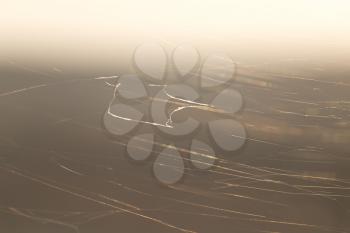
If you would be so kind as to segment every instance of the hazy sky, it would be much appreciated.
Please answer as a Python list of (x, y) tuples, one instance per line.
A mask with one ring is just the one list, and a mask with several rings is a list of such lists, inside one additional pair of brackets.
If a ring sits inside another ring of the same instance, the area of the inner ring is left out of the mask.
[(59, 53), (70, 52), (74, 49), (83, 50), (87, 48), (94, 50), (123, 47), (133, 42), (138, 43), (144, 40), (165, 40), (176, 43), (184, 41), (193, 41), (208, 44), (226, 45), (248, 50), (258, 50), (281, 51), (298, 50), (303, 53), (309, 49), (312, 53), (328, 51), (332, 51), (336, 54), (349, 54), (350, 46), (350, 1), (342, 0), (215, 0), (204, 1), (196, 0), (167, 1), (161, 0), (141, 1), (129, 0), (125, 1), (111, 0), (101, 0), (97, 1), (85, 0), (62, 0), (58, 1), (36, 0), (18, 0), (6, 1), (2, 0), (0, 12), (0, 48), (5, 53), (31, 53), (49, 48), (56, 49)]

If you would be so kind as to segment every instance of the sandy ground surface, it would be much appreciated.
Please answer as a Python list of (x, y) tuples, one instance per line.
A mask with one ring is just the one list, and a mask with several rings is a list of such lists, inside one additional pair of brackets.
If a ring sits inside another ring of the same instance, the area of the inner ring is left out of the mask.
[(2, 61), (0, 70), (0, 231), (9, 233), (118, 232), (126, 233), (143, 232), (262, 232), (288, 232), (292, 233), (317, 232), (350, 232), (350, 164), (349, 160), (350, 146), (350, 70), (345, 66), (333, 63), (316, 65), (305, 61), (282, 61), (271, 64), (243, 65), (239, 67), (235, 87), (240, 90), (245, 100), (245, 108), (237, 117), (245, 126), (249, 136), (245, 145), (238, 153), (227, 156), (208, 172), (199, 172), (189, 167), (182, 182), (166, 187), (159, 184), (151, 174), (152, 159), (142, 164), (134, 164), (125, 155), (125, 138), (116, 139), (109, 136), (103, 127), (102, 118), (113, 92), (103, 79), (95, 79), (102, 76), (120, 75), (123, 71), (119, 73), (95, 71), (90, 67), (88, 71), (74, 70), (49, 66), (35, 67), (25, 66), (15, 61)]

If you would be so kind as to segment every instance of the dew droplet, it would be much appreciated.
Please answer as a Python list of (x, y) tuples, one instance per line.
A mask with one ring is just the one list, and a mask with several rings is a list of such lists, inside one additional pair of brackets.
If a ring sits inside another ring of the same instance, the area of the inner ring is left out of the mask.
[(173, 58), (173, 62), (177, 71), (178, 71), (181, 76), (184, 76), (188, 74), (195, 68), (198, 63), (199, 59), (199, 54), (197, 50), (193, 47), (188, 45), (183, 45), (179, 46), (174, 50), (172, 58)]
[(211, 147), (207, 144), (198, 140), (194, 139), (193, 141), (192, 139), (191, 149), (191, 153), (190, 158), (192, 163), (196, 168), (201, 169), (209, 169), (214, 163), (216, 159), (215, 154), (215, 153)]
[(154, 174), (158, 181), (159, 181), (164, 184), (169, 185), (173, 184), (179, 181), (182, 177), (184, 173), (184, 163), (182, 158), (179, 152), (174, 148), (165, 148), (158, 156), (153, 165), (153, 170)]
[(139, 123), (143, 116), (143, 113), (140, 112), (134, 108), (127, 105), (121, 104), (115, 104), (110, 107), (109, 111), (107, 110), (104, 116), (103, 120), (105, 128), (112, 134), (120, 136), (125, 134), (129, 132), (135, 128)]
[(163, 48), (159, 45), (155, 43), (147, 43), (141, 45), (135, 50), (134, 57), (134, 62), (137, 68), (143, 72), (143, 73), (152, 78), (158, 81), (164, 80), (165, 70), (166, 72), (167, 57), (165, 52)]
[(237, 150), (243, 146), (246, 140), (246, 132), (244, 126), (240, 123), (234, 120), (230, 119), (221, 119), (223, 120), (219, 120), (211, 121), (209, 123), (209, 130), (211, 134), (212, 137), (217, 145), (222, 149), (228, 151), (233, 151)]
[(228, 81), (232, 79), (235, 72), (235, 65), (231, 58), (230, 58), (226, 55), (210, 55), (204, 62), (201, 71), (201, 87), (206, 88), (208, 88), (218, 86), (228, 82)]

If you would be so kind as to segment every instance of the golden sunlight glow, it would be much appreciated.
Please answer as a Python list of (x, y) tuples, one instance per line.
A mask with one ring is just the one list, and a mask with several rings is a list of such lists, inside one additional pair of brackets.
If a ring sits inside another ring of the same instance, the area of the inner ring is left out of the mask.
[(178, 41), (193, 40), (209, 43), (215, 39), (216, 44), (235, 43), (248, 47), (252, 46), (256, 49), (267, 47), (279, 50), (288, 49), (292, 46), (310, 46), (342, 51), (349, 47), (350, 35), (350, 1), (342, 0), (213, 0), (206, 1), (192, 0), (165, 1), (161, 0), (141, 1), (129, 0), (125, 1), (115, 0), (102, 0), (98, 1), (84, 0), (73, 1), (69, 0), (54, 1), (40, 0), (14, 0), (2, 3), (0, 11), (1, 49), (8, 49), (14, 46), (24, 48), (29, 46), (39, 48), (49, 42), (58, 43), (64, 48), (88, 45), (98, 43), (110, 46), (114, 43), (128, 43), (135, 40), (154, 39)]

